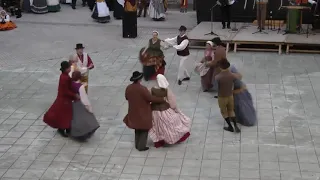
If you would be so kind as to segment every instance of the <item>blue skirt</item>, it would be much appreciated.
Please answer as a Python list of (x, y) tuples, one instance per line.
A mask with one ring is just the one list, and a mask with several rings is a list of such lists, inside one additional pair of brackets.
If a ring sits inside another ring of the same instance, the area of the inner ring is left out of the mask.
[(234, 94), (234, 100), (235, 112), (238, 123), (239, 123), (245, 126), (252, 126), (256, 124), (257, 120), (256, 112), (254, 107), (253, 104), (252, 97), (248, 90), (246, 89), (241, 92), (237, 94)]

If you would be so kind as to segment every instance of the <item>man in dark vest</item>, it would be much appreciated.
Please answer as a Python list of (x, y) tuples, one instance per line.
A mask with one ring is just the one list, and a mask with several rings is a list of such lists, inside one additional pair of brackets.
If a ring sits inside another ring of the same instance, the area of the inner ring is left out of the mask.
[(180, 34), (177, 36), (173, 38), (169, 39), (169, 38), (164, 41), (172, 45), (177, 51), (177, 55), (181, 58), (180, 61), (179, 65), (178, 76), (177, 81), (178, 79), (178, 84), (181, 85), (182, 83), (182, 81), (186, 81), (190, 80), (190, 74), (187, 69), (186, 66), (187, 60), (190, 54), (189, 51), (189, 41), (187, 36), (186, 35), (187, 28), (185, 26), (181, 26), (179, 29)]

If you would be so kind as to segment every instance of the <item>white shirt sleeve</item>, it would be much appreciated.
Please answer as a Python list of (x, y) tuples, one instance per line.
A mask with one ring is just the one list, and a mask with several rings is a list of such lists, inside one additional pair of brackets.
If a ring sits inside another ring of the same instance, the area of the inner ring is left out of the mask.
[(4, 22), (9, 22), (10, 20), (10, 16), (8, 15), (6, 15), (4, 20), (6, 21)]
[(190, 40), (186, 39), (184, 40), (179, 44), (181, 45), (177, 45), (173, 46), (176, 50), (183, 50), (188, 46), (189, 42), (189, 41)]
[(164, 40), (166, 42), (172, 45), (177, 44), (177, 36), (173, 38), (168, 38)]
[(71, 69), (69, 73), (69, 77), (72, 78), (72, 74), (75, 70), (74, 66), (71, 66)]
[(91, 105), (86, 92), (85, 90), (85, 86), (83, 84), (79, 89), (79, 93), (81, 101), (85, 106), (91, 106)]
[(308, 3), (313, 4), (317, 3), (316, 2), (312, 0), (308, 0)]

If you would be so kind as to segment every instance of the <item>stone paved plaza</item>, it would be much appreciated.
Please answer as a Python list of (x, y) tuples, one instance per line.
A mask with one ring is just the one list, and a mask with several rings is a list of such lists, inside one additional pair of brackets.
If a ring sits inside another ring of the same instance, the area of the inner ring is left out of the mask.
[[(319, 106), (320, 80), (319, 55), (298, 54), (288, 55), (278, 55), (274, 53), (230, 53), (228, 57), (244, 76), (244, 80), (253, 96), (259, 120), (256, 127), (242, 127), (241, 135), (223, 131), (224, 122), (219, 112), (217, 101), (213, 97), (216, 93), (203, 93), (200, 88), (200, 77), (193, 74), (190, 81), (178, 86), (175, 81), (179, 59), (172, 49), (165, 51), (167, 66), (166, 75), (170, 82), (170, 86), (177, 97), (179, 108), (193, 120), (191, 136), (186, 143), (158, 149), (152, 148), (146, 152), (138, 152), (133, 148), (134, 132), (125, 127), (122, 120), (127, 111), (127, 103), (124, 97), (125, 88), (133, 71), (142, 69), (137, 59), (139, 48), (145, 46), (152, 30), (159, 29), (161, 39), (176, 35), (178, 26), (183, 22), (189, 28), (193, 27), (196, 21), (194, 12), (183, 15), (177, 12), (169, 12), (168, 19), (162, 27), (161, 22), (155, 23), (145, 19), (138, 21), (144, 26), (139, 28), (139, 37), (135, 39), (122, 39), (120, 22), (113, 21), (111, 24), (103, 25), (91, 22), (89, 12), (81, 7), (74, 12), (68, 7), (64, 7), (63, 11), (57, 14), (35, 15), (26, 15), (18, 21), (18, 29), (8, 32), (0, 32), (0, 180), (156, 180), (298, 180), (303, 179), (318, 180), (320, 176), (319, 160), (320, 154), (320, 110)], [(89, 96), (101, 127), (87, 143), (80, 143), (60, 137), (55, 130), (46, 126), (42, 121), (43, 114), (50, 106), (56, 96), (60, 62), (66, 59), (73, 51), (75, 43), (83, 42), (97, 67), (90, 74)], [(204, 50), (192, 50), (190, 61), (190, 70), (196, 60), (200, 60)], [(149, 87), (153, 86), (155, 82), (143, 83)]]

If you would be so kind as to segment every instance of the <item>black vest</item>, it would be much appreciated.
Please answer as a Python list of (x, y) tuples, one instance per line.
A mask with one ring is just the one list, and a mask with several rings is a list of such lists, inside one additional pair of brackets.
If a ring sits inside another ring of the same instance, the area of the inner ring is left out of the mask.
[[(184, 50), (180, 50), (180, 52), (178, 49), (177, 54), (177, 55), (182, 56), (186, 56), (190, 55), (189, 50), (189, 43), (186, 48)], [(188, 39), (188, 38), (185, 34), (183, 37), (177, 36), (177, 44), (180, 45), (183, 40)]]

